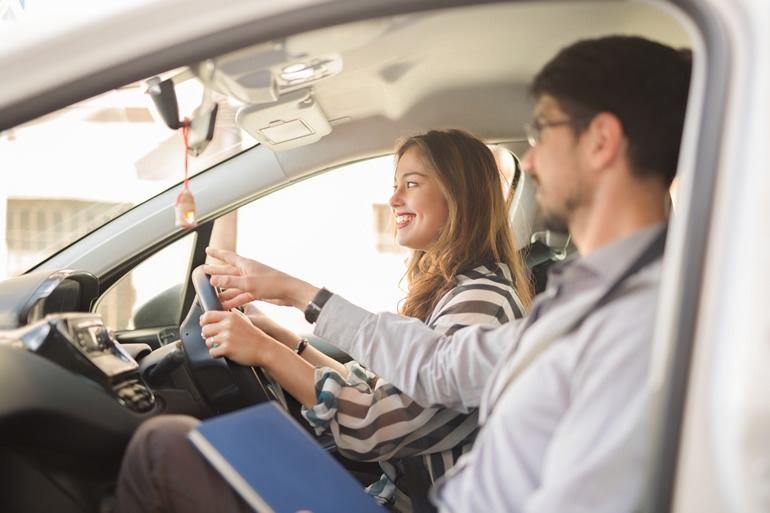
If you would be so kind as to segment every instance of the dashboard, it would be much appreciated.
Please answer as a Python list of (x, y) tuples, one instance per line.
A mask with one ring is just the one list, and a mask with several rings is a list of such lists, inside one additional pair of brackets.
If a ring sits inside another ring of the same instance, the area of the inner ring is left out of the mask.
[(117, 341), (99, 315), (88, 311), (98, 294), (99, 284), (95, 276), (84, 271), (60, 270), (36, 272), (0, 281), (0, 435), (27, 446), (42, 447), (81, 454), (96, 451), (101, 455), (121, 452), (133, 430), (148, 416), (158, 411), (153, 392), (141, 381), (137, 363)]
[(88, 312), (92, 303), (97, 297), (99, 290), (98, 279), (91, 273), (74, 270), (61, 270), (57, 271), (38, 271), (0, 281), (0, 329), (12, 329), (32, 324), (43, 319), (49, 314), (69, 312)]

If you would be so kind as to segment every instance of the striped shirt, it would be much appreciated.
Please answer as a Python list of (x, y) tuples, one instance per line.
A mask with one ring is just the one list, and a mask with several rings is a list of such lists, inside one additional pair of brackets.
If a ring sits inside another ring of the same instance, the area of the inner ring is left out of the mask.
[[(354, 361), (346, 364), (348, 375), (345, 379), (332, 369), (320, 367), (315, 370), (315, 384), (318, 403), (310, 409), (303, 409), (303, 414), (319, 435), (328, 430), (334, 437), (339, 453), (351, 459), (380, 462), (384, 472), (383, 477), (368, 488), (368, 492), (384, 503), (392, 501), (399, 476), (398, 458), (420, 456), (433, 482), (445, 473), (471, 447), (478, 430), (478, 410), (462, 413), (450, 409), (420, 406), (394, 386)], [(513, 287), (510, 271), (504, 263), (481, 266), (457, 276), (457, 285), (443, 296), (426, 323), (433, 330), (448, 335), (468, 325), (483, 325), (494, 327), (523, 316), (524, 308)]]

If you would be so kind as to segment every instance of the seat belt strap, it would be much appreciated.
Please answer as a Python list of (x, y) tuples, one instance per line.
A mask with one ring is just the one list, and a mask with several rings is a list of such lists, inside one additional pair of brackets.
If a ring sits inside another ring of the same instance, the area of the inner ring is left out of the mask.
[[(505, 383), (496, 394), (498, 398), (524, 370), (557, 339), (578, 327), (587, 316), (591, 312), (602, 306), (614, 292), (618, 290), (625, 280), (656, 260), (663, 255), (668, 228), (664, 228), (648, 246), (645, 250), (605, 292), (594, 304), (592, 308), (588, 308), (571, 323), (562, 330), (554, 333), (548, 338), (541, 341), (520, 359), (516, 367), (512, 370)], [(484, 417), (487, 418), (494, 406), (490, 405), (489, 410)]]

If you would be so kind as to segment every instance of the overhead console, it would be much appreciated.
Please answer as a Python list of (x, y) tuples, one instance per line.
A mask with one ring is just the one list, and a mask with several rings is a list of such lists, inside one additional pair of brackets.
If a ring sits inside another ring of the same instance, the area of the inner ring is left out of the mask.
[[(155, 103), (158, 114), (171, 129), (181, 128), (174, 84), (188, 79), (190, 71), (202, 82), (204, 89), (200, 104), (189, 121), (189, 151), (195, 155), (199, 154), (212, 138), (217, 108), (213, 92), (220, 93), (242, 104), (236, 115), (236, 124), (260, 143), (277, 152), (309, 144), (317, 141), (331, 132), (333, 122), (343, 122), (345, 119), (329, 119), (315, 96), (316, 86), (341, 73), (344, 67), (343, 52), (352, 52), (385, 33), (399, 27), (405, 21), (394, 17), (354, 22), (328, 29), (321, 29), (263, 43), (201, 62), (191, 64), (188, 69), (171, 78), (152, 77), (146, 82), (147, 90)], [(380, 63), (374, 62), (373, 69)]]

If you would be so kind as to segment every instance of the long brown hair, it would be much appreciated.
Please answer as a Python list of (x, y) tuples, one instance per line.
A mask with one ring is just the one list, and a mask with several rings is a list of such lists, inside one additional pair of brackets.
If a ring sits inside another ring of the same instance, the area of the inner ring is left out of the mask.
[(425, 167), (436, 179), (447, 202), (448, 214), (446, 223), (437, 233), (434, 241), (427, 250), (412, 250), (404, 277), (408, 283), (408, 292), (400, 306), (400, 313), (426, 321), (443, 295), (456, 285), (457, 275), (484, 264), (505, 263), (511, 269), (516, 289), (523, 304), (528, 306), (532, 296), (529, 274), (515, 248), (510, 225), (505, 195), (502, 191), (497, 165), (492, 152), (482, 141), (462, 130), (452, 129), (443, 131), (434, 130), (401, 140), (395, 146), (395, 164), (409, 148), (416, 148)]

